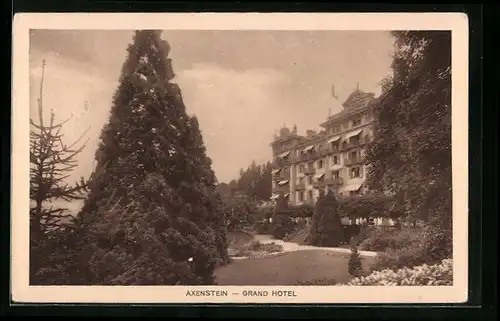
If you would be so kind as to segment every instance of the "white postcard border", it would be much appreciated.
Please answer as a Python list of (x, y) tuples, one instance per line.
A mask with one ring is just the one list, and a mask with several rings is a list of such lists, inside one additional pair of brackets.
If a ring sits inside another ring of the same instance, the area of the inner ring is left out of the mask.
[[(13, 25), (13, 48), (12, 169), (11, 220), (12, 224), (11, 251), (11, 288), (13, 301), (20, 303), (253, 303), (439, 303), (463, 302), (467, 301), (468, 285), (468, 60), (468, 17), (461, 13), (202, 13), (32, 13), (15, 14)], [(29, 286), (29, 279), (29, 148), (29, 29), (110, 29), (241, 30), (452, 30), (452, 145), (453, 191), (454, 286), (396, 287), (290, 286), (129, 286)], [(264, 297), (248, 297), (242, 295), (243, 290), (294, 291), (295, 297), (268, 296)], [(228, 291), (228, 296), (186, 296), (187, 291), (204, 289)]]

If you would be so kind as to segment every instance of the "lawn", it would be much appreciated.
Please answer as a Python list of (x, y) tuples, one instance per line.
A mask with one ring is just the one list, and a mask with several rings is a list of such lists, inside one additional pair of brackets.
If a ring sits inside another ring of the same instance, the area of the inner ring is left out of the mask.
[[(290, 252), (279, 256), (256, 259), (251, 259), (235, 260), (230, 264), (216, 270), (217, 283), (220, 285), (295, 285), (299, 282), (311, 281), (317, 279), (334, 279), (338, 282), (345, 282), (353, 278), (348, 274), (348, 265), (349, 255), (321, 250), (305, 250), (301, 251)], [(365, 269), (372, 264), (374, 258), (362, 258), (363, 266)]]

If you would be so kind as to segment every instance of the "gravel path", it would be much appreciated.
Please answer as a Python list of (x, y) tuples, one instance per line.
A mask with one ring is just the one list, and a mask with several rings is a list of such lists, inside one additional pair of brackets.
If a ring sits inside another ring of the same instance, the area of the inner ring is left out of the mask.
[[(303, 250), (322, 250), (335, 252), (342, 253), (350, 253), (352, 250), (345, 248), (325, 247), (321, 247), (306, 245), (299, 245), (299, 244), (276, 239), (269, 235), (255, 235), (254, 239), (259, 242), (263, 244), (274, 243), (283, 246), (283, 252), (289, 252)], [(361, 256), (373, 257), (377, 255), (377, 252), (365, 251), (358, 251)]]

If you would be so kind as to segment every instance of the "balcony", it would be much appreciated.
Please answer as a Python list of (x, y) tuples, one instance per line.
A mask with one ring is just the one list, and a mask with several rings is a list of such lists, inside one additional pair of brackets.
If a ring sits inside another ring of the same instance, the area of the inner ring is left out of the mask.
[(353, 158), (345, 159), (344, 162), (345, 166), (347, 166), (360, 165), (364, 163), (364, 159), (361, 157), (355, 157), (357, 158)]
[(297, 183), (295, 187), (295, 190), (299, 191), (301, 190), (305, 190), (305, 183), (303, 182), (299, 183)]
[(312, 175), (316, 172), (315, 171), (314, 167), (307, 167), (309, 168), (305, 168), (303, 173), (306, 175)]
[(274, 174), (273, 175), (273, 180), (278, 181), (280, 181), (290, 179), (290, 173), (287, 171), (282, 170)]
[(318, 189), (326, 187), (325, 181), (323, 180), (319, 181), (317, 181), (313, 182), (312, 186), (314, 187), (312, 188)]
[(328, 155), (329, 153), (329, 149), (327, 148), (325, 149), (323, 149), (319, 151), (316, 153), (316, 157), (324, 157)]
[(293, 157), (290, 155), (284, 158), (281, 158), (277, 157), (274, 162), (274, 165), (277, 167), (281, 167), (289, 165), (293, 162)]
[(273, 187), (272, 192), (275, 193), (288, 193), (290, 192), (290, 188), (289, 184), (285, 184), (283, 185), (279, 185), (275, 187)]
[(325, 149), (325, 154), (328, 155), (338, 153), (342, 150), (341, 149), (340, 147), (331, 147), (326, 150)]
[(351, 141), (345, 144), (342, 144), (340, 151), (344, 151), (355, 148), (360, 148), (370, 142), (370, 139), (358, 139), (360, 140), (352, 141)]
[(328, 186), (337, 187), (342, 185), (343, 183), (343, 182), (342, 178), (336, 177), (330, 177), (325, 180), (325, 184)]
[(301, 154), (298, 158), (299, 161), (309, 161), (317, 159), (319, 156), (320, 155), (316, 152), (312, 152), (314, 153)]

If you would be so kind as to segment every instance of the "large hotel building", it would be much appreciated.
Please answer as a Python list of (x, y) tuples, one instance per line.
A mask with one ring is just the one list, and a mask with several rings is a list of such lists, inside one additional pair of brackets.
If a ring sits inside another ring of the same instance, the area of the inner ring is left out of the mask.
[(367, 173), (367, 166), (364, 162), (365, 144), (370, 141), (372, 136), (373, 106), (376, 100), (374, 93), (366, 93), (358, 89), (352, 92), (343, 104), (341, 111), (329, 117), (319, 126), (323, 127), (319, 132), (308, 130), (305, 136), (298, 135), (296, 125), (291, 129), (284, 127), (276, 135), (271, 145), (275, 167), (273, 171), (272, 189), (273, 193), (270, 199), (277, 199), (281, 193), (286, 197), (291, 204), (314, 203), (319, 195), (319, 190), (328, 187), (337, 192), (338, 195), (359, 195), (366, 192), (366, 188), (363, 184)]

